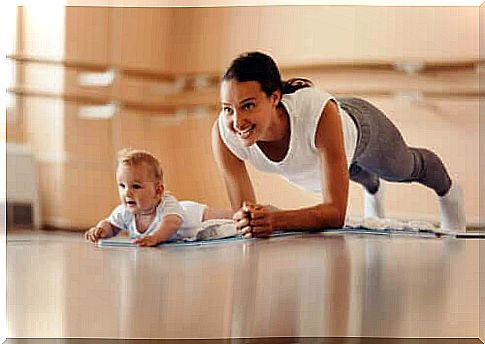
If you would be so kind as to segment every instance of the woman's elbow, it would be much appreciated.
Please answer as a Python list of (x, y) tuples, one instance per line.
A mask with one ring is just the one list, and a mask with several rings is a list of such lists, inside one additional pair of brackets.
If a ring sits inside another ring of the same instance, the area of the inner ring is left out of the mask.
[(345, 223), (345, 214), (342, 215), (344, 216), (339, 216), (335, 221), (335, 225), (332, 227), (336, 228), (340, 228), (344, 227)]
[(340, 228), (344, 227), (345, 223), (345, 216), (339, 216), (334, 218), (333, 218), (327, 223), (327, 227), (332, 228)]
[(336, 206), (334, 207), (327, 208), (327, 211), (322, 211), (320, 218), (321, 220), (321, 228), (341, 228), (345, 225), (346, 213), (346, 208), (341, 208)]

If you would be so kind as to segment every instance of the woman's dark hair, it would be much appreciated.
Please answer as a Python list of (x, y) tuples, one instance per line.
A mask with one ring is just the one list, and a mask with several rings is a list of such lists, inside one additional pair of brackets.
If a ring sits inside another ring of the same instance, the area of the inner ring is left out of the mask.
[(240, 55), (234, 59), (222, 78), (223, 81), (234, 80), (238, 82), (255, 81), (259, 82), (263, 91), (269, 97), (275, 90), (280, 90), (282, 94), (287, 94), (292, 93), (301, 88), (314, 86), (310, 79), (300, 78), (293, 78), (282, 82), (279, 70), (273, 59), (269, 56), (260, 52), (248, 52)]

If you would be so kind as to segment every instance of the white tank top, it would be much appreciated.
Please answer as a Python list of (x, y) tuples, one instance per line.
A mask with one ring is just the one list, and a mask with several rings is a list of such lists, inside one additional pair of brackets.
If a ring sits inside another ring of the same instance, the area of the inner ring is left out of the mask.
[[(329, 100), (335, 100), (333, 96), (328, 93), (318, 90), (312, 87), (307, 87), (290, 94), (284, 94), (281, 101), (288, 113), (291, 132), (288, 151), (285, 157), (280, 162), (275, 162), (269, 159), (256, 144), (249, 147), (244, 147), (236, 135), (226, 128), (224, 116), (221, 111), (218, 121), (221, 139), (232, 153), (241, 160), (248, 161), (257, 169), (261, 171), (278, 174), (290, 182), (310, 192), (321, 192), (320, 163), (319, 153), (315, 143), (316, 132), (319, 120), (325, 106)], [(354, 122), (346, 111), (339, 107), (344, 139), (345, 151), (348, 165), (350, 165), (356, 147), (358, 132)]]

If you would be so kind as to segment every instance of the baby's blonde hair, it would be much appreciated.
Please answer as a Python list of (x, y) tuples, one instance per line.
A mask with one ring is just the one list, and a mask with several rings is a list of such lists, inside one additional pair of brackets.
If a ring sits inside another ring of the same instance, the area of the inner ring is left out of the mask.
[(145, 162), (150, 168), (152, 170), (155, 181), (159, 181), (163, 183), (163, 171), (160, 163), (158, 159), (148, 151), (133, 149), (129, 148), (125, 148), (118, 151), (117, 155), (117, 159), (118, 165), (126, 165), (130, 166), (139, 165)]

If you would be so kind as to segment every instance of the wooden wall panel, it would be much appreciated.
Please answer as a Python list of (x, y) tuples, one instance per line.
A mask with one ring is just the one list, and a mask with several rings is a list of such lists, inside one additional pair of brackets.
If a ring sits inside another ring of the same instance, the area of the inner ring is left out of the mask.
[(114, 169), (110, 166), (89, 164), (82, 162), (71, 161), (68, 163), (64, 164), (64, 183), (62, 187), (62, 191), (66, 196), (62, 215), (67, 216), (68, 224), (67, 228), (86, 230), (92, 226), (96, 225), (98, 221), (109, 216), (112, 210), (119, 204)]
[(34, 97), (23, 99), (24, 105), (22, 109), (23, 127), (22, 129), (25, 137), (25, 143), (31, 146), (34, 155), (37, 161), (38, 169), (38, 186), (40, 202), (41, 218), (44, 223), (54, 224), (60, 226), (69, 226), (68, 220), (71, 214), (64, 208), (68, 201), (68, 195), (64, 187), (64, 165), (66, 157), (64, 151), (63, 139), (64, 128), (63, 115), (64, 105), (62, 101), (54, 99), (50, 100)]
[(6, 120), (0, 126), (1, 130), (1, 134), (6, 138), (6, 142), (24, 143), (25, 137), (23, 127), (23, 116), (21, 100), (12, 95), (6, 95), (12, 99), (8, 100), (7, 98), (7, 105), (10, 100), (14, 107), (7, 106), (6, 111)]
[(255, 7), (219, 7), (217, 8), (180, 8), (176, 10), (173, 18), (174, 34), (170, 51), (170, 62), (172, 70), (177, 73), (198, 72), (220, 72), (230, 62), (230, 58), (242, 51), (258, 44), (258, 19), (260, 15), (260, 9)]
[(169, 57), (172, 53), (172, 37), (174, 36), (172, 20), (172, 14), (173, 10), (168, 8), (111, 8), (112, 14), (110, 23), (111, 37), (111, 62), (114, 64), (126, 65), (138, 68), (145, 68), (159, 70), (170, 70), (171, 66), (168, 63)]
[[(485, 133), (485, 108), (482, 103), (479, 109), (479, 133), (480, 137), (479, 144), (479, 150), (482, 154), (479, 158), (479, 180), (477, 189), (479, 190), (479, 214), (481, 221), (484, 221), (485, 209), (485, 184), (484, 180), (485, 176), (485, 161), (483, 153), (485, 149), (485, 138), (483, 134)], [(479, 338), (483, 341), (485, 341), (485, 262), (485, 243), (481, 240), (480, 245), (479, 269), (480, 267), (479, 296)], [(479, 46), (480, 56), (483, 57), (485, 53), (485, 5), (483, 2), (479, 8), (480, 17), (479, 15)], [(482, 68), (480, 71), (480, 87), (482, 90), (485, 85), (484, 72)]]
[(61, 228), (69, 229), (73, 224), (71, 221), (72, 214), (68, 212), (66, 207), (69, 195), (66, 192), (64, 180), (64, 164), (53, 161), (43, 160), (38, 159), (38, 169), (39, 183), (38, 187), (39, 193), (42, 225), (49, 225)]
[(174, 24), (178, 32), (171, 52), (176, 70), (195, 71), (222, 71), (236, 55), (244, 51), (259, 49), (274, 54), (281, 65), (288, 65), (327, 61), (337, 61), (401, 59), (446, 59), (478, 57), (478, 9), (473, 7), (370, 7), (348, 6), (264, 6), (258, 7), (203, 8), (178, 9)]
[(25, 131), (26, 141), (32, 145), (33, 153), (42, 160), (47, 160), (51, 161), (62, 162), (64, 151), (64, 144), (63, 140), (64, 128), (64, 120), (63, 116), (64, 106), (63, 101), (54, 99), (50, 100), (44, 98), (32, 97), (25, 100)]
[(60, 6), (26, 6), (22, 8), (24, 26), (22, 31), (22, 44), (18, 53), (30, 56), (54, 58), (60, 59), (64, 58), (65, 38), (65, 8)]
[[(3, 121), (0, 125), (0, 132), (2, 137), (6, 138), (7, 142), (23, 142), (23, 134), (21, 128), (21, 118), (17, 112), (20, 110), (21, 105), (15, 97), (7, 94), (5, 99), (6, 105), (6, 121)], [(5, 18), (4, 32), (7, 44), (5, 49), (7, 54), (16, 54), (20, 43), (18, 37), (19, 37), (18, 26), (20, 26), (21, 20), (20, 12), (15, 6), (8, 6)], [(5, 76), (7, 88), (14, 87), (18, 77), (17, 78), (18, 69), (13, 61), (6, 60), (4, 72), (8, 73)]]
[(66, 7), (65, 30), (65, 59), (77, 61), (104, 64), (109, 64), (111, 52), (110, 27), (111, 9), (108, 7)]
[(88, 105), (77, 104), (67, 101), (64, 114), (64, 125), (65, 129), (64, 138), (64, 149), (70, 161), (76, 161), (84, 163), (88, 166), (95, 164), (101, 164), (109, 168), (113, 167), (112, 124), (111, 119), (87, 119), (79, 117), (79, 112), (83, 107)]
[(64, 90), (64, 80), (66, 72), (62, 66), (54, 65), (30, 64), (19, 64), (18, 67), (23, 69), (24, 76), (24, 80), (17, 82), (16, 86), (35, 91), (55, 93), (58, 94), (62, 94)]

